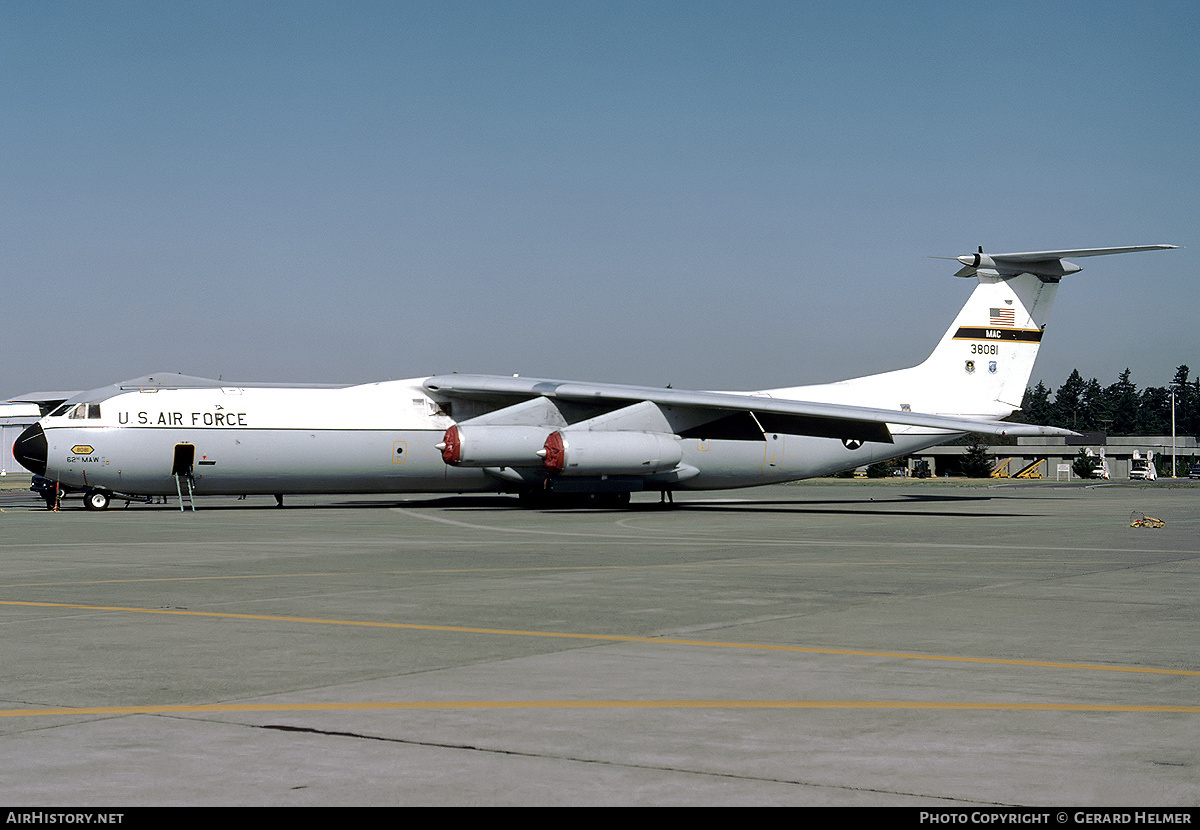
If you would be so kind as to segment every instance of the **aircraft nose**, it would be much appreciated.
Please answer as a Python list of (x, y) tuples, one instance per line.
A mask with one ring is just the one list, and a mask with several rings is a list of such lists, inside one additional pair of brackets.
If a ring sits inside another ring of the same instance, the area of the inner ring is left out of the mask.
[(48, 452), (47, 440), (43, 429), (40, 424), (34, 424), (23, 431), (14, 442), (13, 449), (13, 457), (24, 467), (39, 476), (44, 476), (46, 472)]

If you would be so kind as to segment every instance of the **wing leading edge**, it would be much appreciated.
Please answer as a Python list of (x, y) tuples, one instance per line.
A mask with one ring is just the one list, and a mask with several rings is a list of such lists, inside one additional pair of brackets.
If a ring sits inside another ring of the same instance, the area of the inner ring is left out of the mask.
[(650, 402), (659, 405), (712, 412), (714, 420), (730, 413), (747, 413), (766, 417), (776, 431), (799, 435), (893, 443), (887, 424), (894, 424), (957, 432), (1017, 436), (1064, 436), (1076, 434), (1068, 430), (1051, 427), (844, 405), (782, 399), (756, 394), (701, 391), (533, 378), (464, 374), (430, 376), (423, 386), (434, 395), (500, 404), (541, 397), (560, 401), (600, 403), (614, 405)]

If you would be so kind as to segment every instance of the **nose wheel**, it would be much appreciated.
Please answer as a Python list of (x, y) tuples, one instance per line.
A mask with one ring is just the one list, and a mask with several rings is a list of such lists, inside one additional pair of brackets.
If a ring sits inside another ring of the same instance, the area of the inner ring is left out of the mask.
[(84, 504), (86, 509), (98, 511), (107, 509), (110, 503), (111, 497), (109, 493), (101, 490), (89, 490), (84, 497)]

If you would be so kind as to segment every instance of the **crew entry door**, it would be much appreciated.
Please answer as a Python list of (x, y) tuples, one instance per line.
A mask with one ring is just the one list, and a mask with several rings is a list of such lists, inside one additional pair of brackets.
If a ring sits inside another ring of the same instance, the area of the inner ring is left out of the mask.
[(175, 445), (171, 475), (175, 477), (181, 476), (191, 478), (193, 474), (193, 470), (195, 459), (195, 446), (191, 444), (183, 443)]

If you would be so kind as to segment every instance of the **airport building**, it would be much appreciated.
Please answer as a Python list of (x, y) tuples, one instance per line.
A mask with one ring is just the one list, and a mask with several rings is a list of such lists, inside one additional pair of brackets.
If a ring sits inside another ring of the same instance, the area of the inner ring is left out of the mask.
[[(990, 445), (988, 450), (994, 461), (994, 476), (1000, 478), (1020, 477), (1065, 480), (1076, 476), (1068, 471), (1082, 448), (1089, 448), (1097, 459), (1104, 455), (1110, 479), (1128, 479), (1136, 458), (1146, 459), (1149, 452), (1151, 459), (1165, 475), (1170, 476), (1172, 455), (1176, 460), (1176, 477), (1187, 477), (1190, 465), (1200, 462), (1200, 447), (1195, 436), (1109, 436), (1103, 433), (1087, 433), (1079, 437), (1062, 438), (1028, 437), (1018, 438), (1016, 445)], [(911, 476), (923, 461), (928, 464), (929, 474), (938, 477), (958, 475), (961, 459), (969, 447), (961, 445), (943, 445), (927, 449), (906, 459), (905, 466)]]

